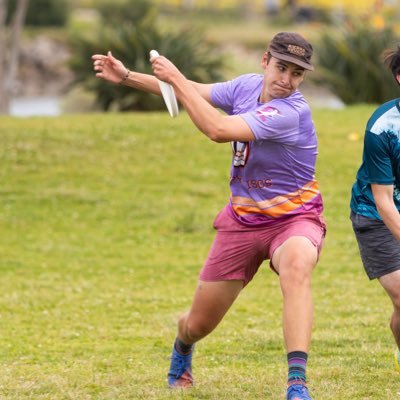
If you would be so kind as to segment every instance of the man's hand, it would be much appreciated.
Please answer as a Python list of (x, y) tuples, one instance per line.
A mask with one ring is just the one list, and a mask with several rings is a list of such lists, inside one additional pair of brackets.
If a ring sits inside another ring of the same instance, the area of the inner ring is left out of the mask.
[(176, 83), (176, 80), (184, 78), (183, 74), (181, 73), (173, 63), (163, 56), (159, 56), (150, 58), (150, 62), (152, 63), (152, 67), (154, 75), (160, 80), (171, 84)]
[(121, 61), (113, 57), (110, 50), (106, 55), (96, 54), (92, 56), (94, 70), (96, 71), (96, 77), (98, 77), (116, 84), (122, 83), (125, 77), (127, 77), (129, 71), (128, 70)]
[(377, 210), (383, 221), (387, 227), (400, 242), (400, 216), (399, 212), (396, 207), (393, 199), (394, 187), (393, 185), (387, 185), (371, 184), (371, 188)]

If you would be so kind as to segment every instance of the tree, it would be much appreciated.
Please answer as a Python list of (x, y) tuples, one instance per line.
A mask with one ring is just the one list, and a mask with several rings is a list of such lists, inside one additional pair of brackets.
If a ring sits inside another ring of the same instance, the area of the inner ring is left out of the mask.
[(13, 16), (9, 24), (6, 23), (8, 0), (0, 0), (0, 86), (0, 114), (8, 114), (10, 109), (10, 103), (13, 93), (18, 66), (18, 57), (19, 53), (21, 32), (24, 24), (29, 0), (18, 0), (16, 6)]

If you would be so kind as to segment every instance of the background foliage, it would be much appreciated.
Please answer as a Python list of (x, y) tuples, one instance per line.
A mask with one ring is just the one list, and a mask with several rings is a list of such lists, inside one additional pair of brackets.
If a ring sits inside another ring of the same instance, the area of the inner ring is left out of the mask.
[(331, 90), (346, 104), (363, 103), (382, 103), (398, 96), (398, 88), (395, 84), (391, 73), (382, 63), (381, 56), (384, 50), (388, 48), (394, 49), (399, 39), (392, 27), (375, 28), (367, 24), (353, 21), (335, 32), (323, 33), (316, 51), (318, 66), (316, 74), (316, 81), (320, 84), (328, 84)]
[(149, 110), (160, 109), (164, 107), (163, 100), (156, 96), (132, 90), (131, 88), (114, 86), (94, 77), (91, 56), (96, 53), (105, 53), (109, 50), (127, 66), (131, 69), (146, 73), (152, 73), (149, 61), (149, 50), (155, 49), (172, 60), (188, 78), (200, 82), (213, 82), (221, 79), (223, 60), (221, 54), (216, 50), (216, 46), (207, 41), (200, 29), (181, 27), (164, 33), (157, 23), (157, 14), (155, 9), (147, 0), (138, 0), (133, 8), (126, 1), (115, 4), (103, 1), (99, 6), (101, 20), (97, 30), (97, 34), (84, 37), (79, 35), (72, 38), (72, 45), (75, 50), (71, 65), (76, 77), (77, 84), (83, 83), (88, 90), (94, 92), (98, 103), (104, 111), (112, 108), (120, 110)]
[[(27, 26), (63, 26), (67, 24), (70, 10), (70, 4), (68, 0), (30, 0), (29, 3), (25, 22)], [(6, 0), (8, 13), (7, 17), (8, 21), (13, 14), (16, 6), (17, 0)]]
[[(73, 37), (72, 46), (75, 50), (72, 66), (78, 84), (83, 83), (88, 90), (96, 94), (97, 102), (103, 110), (113, 109), (124, 110), (150, 110), (164, 107), (161, 99), (126, 88), (116, 87), (94, 78), (90, 58), (94, 52), (104, 52), (109, 49), (131, 69), (151, 73), (148, 57), (149, 50), (155, 48), (174, 61), (188, 78), (202, 82), (230, 79), (234, 74), (227, 69), (227, 60), (239, 73), (260, 71), (256, 62), (251, 69), (244, 71), (248, 56), (257, 51), (261, 55), (270, 39), (277, 30), (297, 30), (314, 43), (316, 72), (310, 75), (316, 84), (326, 87), (345, 104), (368, 103), (380, 103), (397, 96), (397, 90), (390, 73), (381, 63), (380, 55), (384, 49), (395, 45), (398, 35), (394, 15), (384, 18), (377, 14), (369, 15), (361, 21), (349, 16), (340, 16), (340, 21), (320, 22), (321, 25), (273, 26), (283, 19), (278, 16), (274, 18), (263, 15), (253, 22), (254, 30), (250, 19), (239, 31), (236, 17), (229, 26), (230, 16), (218, 17), (218, 24), (213, 16), (206, 17), (195, 10), (189, 13), (183, 11), (176, 4), (176, 10), (162, 11), (148, 0), (138, 0), (132, 8), (125, 0), (114, 2), (104, 0), (96, 6), (100, 16), (99, 26), (83, 37), (79, 34)], [(193, 27), (189, 28), (186, 19), (191, 19)]]

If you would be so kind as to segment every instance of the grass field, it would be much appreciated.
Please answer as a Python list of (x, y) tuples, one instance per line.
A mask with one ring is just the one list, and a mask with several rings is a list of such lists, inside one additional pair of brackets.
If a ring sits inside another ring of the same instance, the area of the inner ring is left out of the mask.
[[(1, 119), (0, 166), (0, 265), (2, 278), (0, 282), (0, 399), (219, 399), (283, 399), (286, 376), (286, 367), (281, 328), (281, 298), (277, 278), (265, 264), (217, 330), (197, 346), (194, 364), (197, 387), (187, 393), (171, 392), (166, 388), (166, 376), (177, 317), (190, 304), (199, 271), (214, 235), (211, 225), (214, 216), (228, 199), (230, 146), (211, 143), (194, 129), (185, 113), (172, 121), (165, 112), (148, 114), (71, 115), (57, 118)], [(392, 367), (393, 342), (388, 327), (391, 304), (376, 282), (370, 283), (363, 272), (348, 218), (350, 189), (361, 157), (362, 140), (349, 140), (360, 133), (373, 106), (358, 106), (339, 110), (314, 110), (314, 118), (319, 135), (320, 151), (317, 174), (325, 200), (328, 233), (322, 257), (314, 275), (315, 326), (309, 365), (309, 385), (316, 400), (378, 400), (399, 398), (399, 377)]]

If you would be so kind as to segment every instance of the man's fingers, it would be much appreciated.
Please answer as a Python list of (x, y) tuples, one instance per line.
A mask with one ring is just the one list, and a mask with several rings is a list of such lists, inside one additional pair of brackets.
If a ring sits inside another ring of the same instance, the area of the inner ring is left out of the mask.
[(112, 62), (115, 60), (113, 56), (107, 55), (96, 54), (92, 56), (92, 60), (94, 60), (94, 64), (97, 65), (105, 65), (107, 61), (111, 61)]

